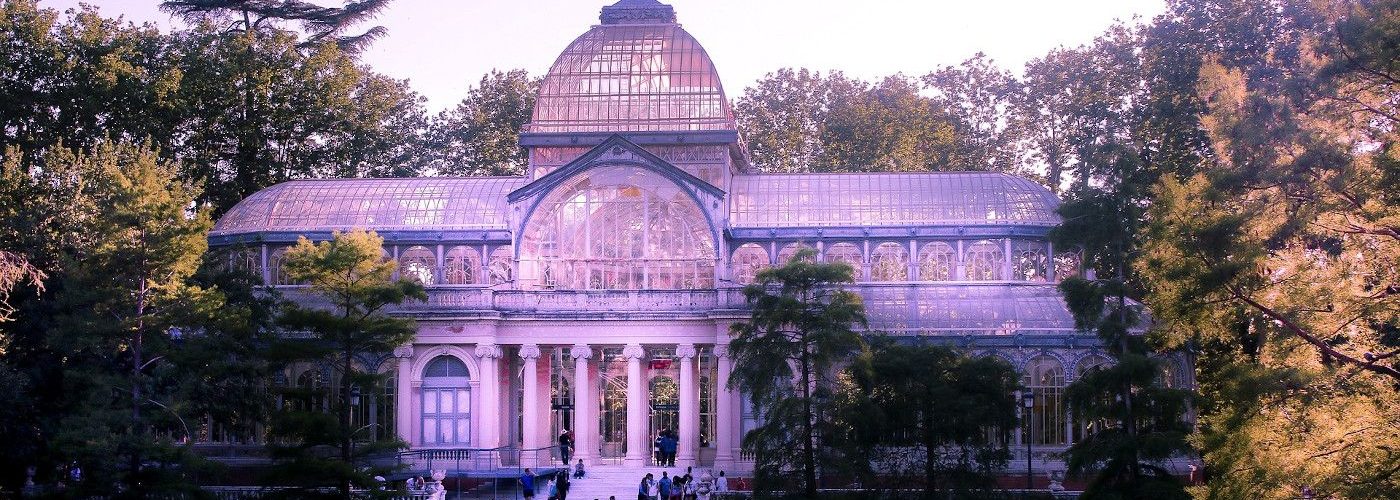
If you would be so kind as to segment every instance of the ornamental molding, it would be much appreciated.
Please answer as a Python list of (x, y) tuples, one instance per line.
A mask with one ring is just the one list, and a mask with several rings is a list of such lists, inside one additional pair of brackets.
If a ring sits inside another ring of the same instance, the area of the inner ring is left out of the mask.
[(697, 354), (697, 350), (694, 344), (682, 344), (677, 346), (676, 351), (676, 356), (684, 360), (693, 359)]
[(729, 358), (729, 344), (715, 344), (715, 358)]
[(393, 351), (393, 357), (401, 359), (406, 359), (411, 358), (414, 354), (414, 349), (412, 345), (401, 345), (403, 346), (396, 347)]
[(576, 360), (583, 359), (592, 359), (593, 353), (591, 347), (585, 344), (577, 344), (571, 347), (570, 353), (571, 357)]
[(623, 357), (630, 360), (635, 359), (640, 359), (644, 357), (646, 353), (644, 348), (638, 344), (628, 344), (623, 348), (622, 353)]
[(476, 346), (474, 353), (478, 358), (491, 359), (501, 358), (503, 355), (503, 351), (500, 346), (493, 344), (481, 344)]
[(520, 347), (518, 354), (522, 359), (536, 359), (540, 357), (541, 353), (540, 347), (536, 344), (525, 344)]

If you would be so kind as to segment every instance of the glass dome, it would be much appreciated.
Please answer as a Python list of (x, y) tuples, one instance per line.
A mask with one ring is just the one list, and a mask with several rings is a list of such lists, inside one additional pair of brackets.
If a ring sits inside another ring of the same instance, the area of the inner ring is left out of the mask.
[(733, 177), (731, 223), (734, 227), (761, 228), (797, 227), (830, 227), (988, 225), (1024, 225), (1055, 226), (1061, 221), (1056, 212), (1060, 202), (1049, 190), (1027, 179), (1000, 173), (974, 172), (944, 173), (877, 173), (740, 175)]
[(378, 230), (459, 230), (506, 229), (508, 213), (506, 195), (527, 182), (523, 177), (485, 177), (481, 178), (412, 178), (303, 180), (287, 182), (266, 188), (241, 201), (221, 217), (211, 232), (213, 236), (266, 231), (310, 232), (362, 228)]
[(687, 192), (667, 179), (641, 168), (624, 166), (604, 166), (594, 168), (571, 179), (543, 198), (530, 217), (522, 233), (520, 254), (521, 284), (527, 287), (547, 289), (693, 289), (713, 287), (716, 259), (715, 242), (706, 217)]
[(603, 24), (594, 27), (571, 43), (558, 58), (542, 81), (532, 120), (526, 132), (618, 132), (736, 130), (733, 114), (712, 61), (701, 45), (674, 21), (674, 14), (669, 7), (650, 0), (625, 0), (604, 9)]

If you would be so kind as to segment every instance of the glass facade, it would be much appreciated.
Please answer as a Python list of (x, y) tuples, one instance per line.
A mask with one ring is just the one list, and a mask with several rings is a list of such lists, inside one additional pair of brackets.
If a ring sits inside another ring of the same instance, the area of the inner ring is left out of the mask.
[(542, 289), (692, 289), (713, 287), (716, 259), (715, 244), (708, 221), (691, 197), (676, 184), (652, 172), (637, 167), (618, 166), (597, 168), (577, 177), (544, 198), (529, 219), (521, 238), (522, 287)]

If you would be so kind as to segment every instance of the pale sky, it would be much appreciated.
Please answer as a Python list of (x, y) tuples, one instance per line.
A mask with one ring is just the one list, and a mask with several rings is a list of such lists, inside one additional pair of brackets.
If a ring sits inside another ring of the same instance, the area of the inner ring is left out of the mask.
[[(1144, 22), (1164, 11), (1163, 0), (672, 0), (680, 23), (701, 42), (715, 63), (731, 100), (765, 74), (783, 67), (804, 67), (820, 70), (840, 69), (850, 76), (871, 79), (899, 72), (919, 76), (937, 67), (956, 64), (980, 51), (1017, 73), (1023, 64), (1053, 48), (1087, 43), (1117, 20)], [(545, 73), (561, 50), (598, 21), (599, 8), (617, 0), (396, 0), (371, 25), (384, 25), (389, 32), (363, 55), (361, 59), (383, 74), (410, 81), (413, 88), (428, 98), (428, 110), (435, 112), (453, 105), (490, 69), (524, 68), (534, 76)], [(122, 16), (137, 23), (154, 22), (167, 29), (174, 20), (158, 10), (157, 0), (86, 0), (108, 17)], [(79, 0), (40, 0), (41, 6), (63, 10), (77, 5)], [(324, 6), (339, 2), (322, 0)]]

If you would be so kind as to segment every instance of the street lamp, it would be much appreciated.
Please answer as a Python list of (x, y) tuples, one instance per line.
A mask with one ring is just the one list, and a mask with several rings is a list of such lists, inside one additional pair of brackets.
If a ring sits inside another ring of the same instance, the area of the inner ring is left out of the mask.
[(1035, 404), (1035, 397), (1033, 391), (1027, 390), (1022, 393), (1022, 399), (1025, 417), (1024, 422), (1026, 430), (1026, 447), (1027, 451), (1026, 464), (1026, 488), (1028, 492), (1033, 488), (1031, 449), (1031, 445), (1033, 437), (1032, 410)]

